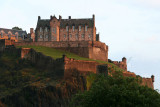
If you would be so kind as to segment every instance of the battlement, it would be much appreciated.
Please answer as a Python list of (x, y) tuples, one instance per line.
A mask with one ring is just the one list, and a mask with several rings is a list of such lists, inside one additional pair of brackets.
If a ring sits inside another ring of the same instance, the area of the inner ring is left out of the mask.
[(115, 64), (116, 65), (125, 71), (127, 71), (127, 60), (124, 56), (122, 59), (122, 61), (113, 61), (109, 59), (108, 61), (111, 63)]

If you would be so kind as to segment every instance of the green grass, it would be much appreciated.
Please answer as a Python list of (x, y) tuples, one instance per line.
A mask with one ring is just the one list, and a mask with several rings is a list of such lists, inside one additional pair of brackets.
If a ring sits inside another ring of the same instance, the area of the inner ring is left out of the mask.
[(17, 48), (31, 48), (37, 51), (38, 52), (40, 52), (47, 56), (51, 56), (53, 59), (62, 58), (62, 57), (64, 54), (69, 58), (73, 58), (77, 60), (93, 61), (95, 61), (101, 64), (108, 64), (112, 65), (112, 67), (116, 70), (121, 70), (122, 72), (122, 69), (121, 69), (115, 65), (111, 63), (104, 61), (91, 59), (87, 58), (81, 57), (73, 53), (72, 53), (65, 51), (52, 48), (48, 47), (40, 46), (17, 46)]

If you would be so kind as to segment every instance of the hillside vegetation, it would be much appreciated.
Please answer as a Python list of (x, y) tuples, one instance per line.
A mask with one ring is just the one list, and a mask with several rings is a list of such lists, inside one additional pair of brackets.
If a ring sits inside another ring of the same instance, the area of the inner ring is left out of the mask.
[(62, 57), (64, 54), (69, 58), (73, 58), (77, 60), (93, 61), (95, 61), (101, 64), (108, 64), (112, 66), (113, 67), (109, 69), (112, 69), (122, 71), (124, 71), (122, 69), (115, 65), (111, 63), (99, 60), (96, 60), (87, 58), (81, 57), (73, 53), (72, 53), (65, 51), (52, 48), (48, 47), (40, 46), (17, 46), (17, 48), (31, 48), (37, 51), (38, 52), (40, 52), (47, 56), (51, 56), (53, 59), (62, 58)]
[(141, 86), (138, 84), (138, 80), (134, 78), (130, 77), (125, 78), (118, 69), (114, 74), (116, 75), (108, 76), (102, 74), (96, 75), (98, 74), (80, 74), (78, 70), (68, 71), (73, 73), (69, 79), (65, 79), (56, 75), (55, 75), (54, 71), (44, 71), (40, 69), (33, 64), (28, 60), (21, 59), (16, 53), (5, 52), (0, 54), (0, 107), (70, 107), (68, 106), (75, 107), (105, 107), (103, 106), (115, 107), (159, 107), (160, 99), (160, 95), (155, 91), (147, 87)]

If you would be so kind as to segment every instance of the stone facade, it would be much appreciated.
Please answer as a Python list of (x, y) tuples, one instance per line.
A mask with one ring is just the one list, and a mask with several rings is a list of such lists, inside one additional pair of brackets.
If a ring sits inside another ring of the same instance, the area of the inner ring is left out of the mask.
[[(21, 51), (21, 58), (25, 58), (30, 60), (34, 63), (39, 67), (42, 69), (48, 70), (56, 72), (56, 74), (59, 73), (63, 76), (64, 76), (65, 79), (70, 78), (70, 77), (74, 71), (79, 71), (81, 73), (85, 74), (89, 72), (96, 73), (96, 74), (101, 73), (105, 73), (107, 75), (113, 75), (107, 71), (110, 66), (112, 69), (112, 65), (107, 65), (109, 64), (103, 65), (95, 61), (90, 61), (76, 60), (72, 58), (68, 58), (64, 55), (63, 54), (62, 58), (56, 59), (56, 60), (50, 57), (46, 56), (41, 53), (37, 52), (32, 49), (26, 48), (22, 48)], [(142, 80), (140, 84), (140, 85), (147, 86), (153, 89), (154, 89), (154, 84), (153, 86), (154, 81), (154, 77), (152, 74), (151, 78), (143, 78), (139, 77), (140, 80)], [(135, 73), (126, 71), (123, 71), (123, 75), (126, 77), (132, 77), (136, 78), (137, 77)], [(114, 69), (113, 72), (114, 74)]]
[(0, 39), (3, 39), (14, 40), (15, 42), (22, 41), (26, 39), (27, 39), (27, 32), (26, 31), (18, 30), (8, 29), (0, 28)]
[(57, 42), (55, 41), (53, 42), (18, 42), (14, 44), (17, 46), (27, 46), (25, 45), (30, 46), (28, 45), (33, 46), (43, 46), (50, 47), (63, 50), (68, 51), (72, 53), (74, 53), (80, 56), (88, 58), (97, 60), (108, 61), (108, 46), (101, 42), (97, 41), (71, 41), (67, 42), (65, 41), (61, 41)]
[(96, 35), (95, 19), (95, 15), (94, 14), (92, 18), (82, 19), (71, 19), (71, 17), (70, 15), (68, 19), (62, 19), (62, 18), (60, 15), (58, 20), (55, 16), (51, 16), (50, 19), (41, 19), (40, 15), (38, 18), (37, 26), (35, 32), (36, 36), (35, 37), (35, 41), (94, 41), (99, 40), (99, 35)]

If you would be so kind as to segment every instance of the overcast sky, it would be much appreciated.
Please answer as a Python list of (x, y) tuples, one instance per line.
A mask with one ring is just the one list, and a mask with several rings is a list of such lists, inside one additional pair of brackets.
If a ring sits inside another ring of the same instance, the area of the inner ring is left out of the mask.
[(126, 57), (128, 60), (128, 70), (144, 77), (150, 77), (151, 75), (155, 75), (155, 89), (160, 89), (160, 57), (160, 0), (2, 0), (0, 2), (0, 28), (11, 28), (15, 26), (20, 27), (28, 32), (30, 28), (35, 28), (37, 21), (39, 15), (43, 19), (49, 19), (51, 14), (57, 16), (61, 15), (63, 19), (64, 18), (68, 18), (68, 16), (72, 16), (72, 18), (92, 18), (92, 14), (95, 14), (97, 33), (100, 32), (100, 40), (105, 43), (109, 46), (109, 59), (120, 61), (122, 57)]

